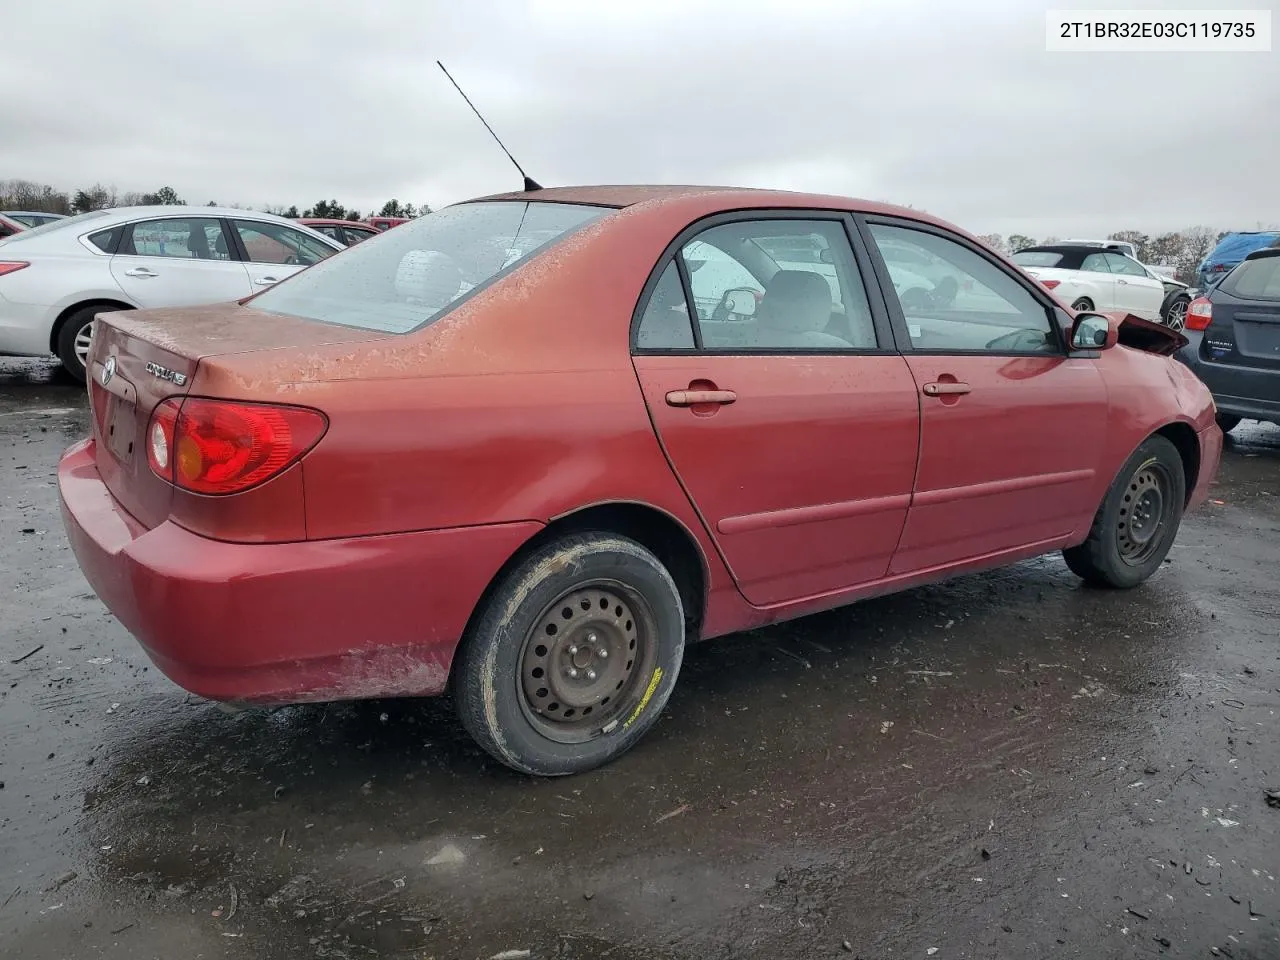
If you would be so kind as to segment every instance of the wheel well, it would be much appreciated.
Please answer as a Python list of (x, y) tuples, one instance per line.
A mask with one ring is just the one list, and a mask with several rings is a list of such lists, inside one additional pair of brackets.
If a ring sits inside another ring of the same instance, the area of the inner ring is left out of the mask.
[(128, 304), (108, 299), (93, 299), (74, 304), (64, 309), (56, 319), (51, 332), (50, 343), (50, 353), (58, 353), (58, 339), (67, 320), (75, 313), (87, 307), (100, 307), (105, 308), (110, 307), (122, 310), (134, 309)]
[(1183, 465), (1186, 482), (1185, 492), (1188, 503), (1197, 483), (1200, 466), (1200, 454), (1198, 438), (1194, 430), (1185, 423), (1171, 423), (1156, 432), (1156, 435), (1161, 436), (1173, 443), (1178, 452)]

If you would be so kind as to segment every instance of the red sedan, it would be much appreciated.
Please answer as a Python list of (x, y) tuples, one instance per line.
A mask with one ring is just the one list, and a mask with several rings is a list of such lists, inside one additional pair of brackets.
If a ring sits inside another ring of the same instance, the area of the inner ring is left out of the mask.
[[(685, 644), (1054, 551), (1089, 584), (1133, 588), (1160, 568), (1186, 510), (1202, 502), (1217, 469), (1222, 441), (1207, 388), (1171, 356), (1182, 335), (1139, 319), (1068, 313), (1042, 286), (962, 231), (916, 211), (828, 196), (705, 188), (595, 187), (504, 195), (452, 206), (311, 267), (242, 304), (101, 314), (89, 360), (93, 435), (66, 451), (58, 473), (66, 527), (88, 581), (168, 677), (216, 701), (268, 703), (455, 693), (463, 724), (490, 754), (519, 771), (554, 776), (592, 768), (627, 750), (652, 726), (677, 680)], [(936, 286), (910, 265), (921, 259), (948, 265)]]

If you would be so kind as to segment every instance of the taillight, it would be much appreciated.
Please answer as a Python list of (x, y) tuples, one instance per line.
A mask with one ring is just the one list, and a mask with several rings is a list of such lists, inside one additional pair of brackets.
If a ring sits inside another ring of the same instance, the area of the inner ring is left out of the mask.
[(1185, 321), (1185, 328), (1196, 331), (1202, 331), (1208, 328), (1212, 321), (1212, 303), (1207, 297), (1198, 297), (1188, 305)]
[(216, 495), (242, 492), (275, 476), (297, 461), (317, 443), (328, 427), (327, 419), (319, 412), (305, 407), (226, 401), (189, 397), (170, 398), (157, 406), (147, 430), (147, 456), (153, 472), (181, 488), (200, 494)]
[(1061, 281), (1057, 280), (1041, 280), (1040, 283), (1047, 289), (1052, 290), (1060, 285)]
[(1211, 268), (1211, 272), (1224, 272), (1228, 269), (1226, 263), (1221, 263), (1213, 265)]
[(0, 261), (0, 277), (14, 272), (30, 266), (29, 262), (17, 261)]

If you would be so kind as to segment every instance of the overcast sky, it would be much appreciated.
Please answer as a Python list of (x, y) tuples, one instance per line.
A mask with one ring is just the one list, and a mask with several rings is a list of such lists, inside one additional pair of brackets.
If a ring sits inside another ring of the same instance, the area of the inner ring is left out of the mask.
[[(128, 192), (171, 184), (187, 201), (306, 206), (325, 197), (365, 210), (391, 197), (435, 206), (519, 185), (513, 169), (434, 64), (441, 58), (530, 174), (546, 185), (639, 182), (716, 183), (830, 192), (915, 205), (977, 232), (1090, 235), (1128, 228), (1156, 231), (1196, 224), (1245, 229), (1280, 219), (1280, 54), (1052, 54), (1044, 52), (1046, 8), (1107, 7), (1106, 0), (768, 0), (173, 0), (0, 0), (4, 40), (0, 63), (0, 179), (20, 177), (72, 188), (102, 181)], [(1278, 0), (1199, 0), (1182, 6), (1275, 8)], [(1131, 0), (1114, 6), (1180, 6)]]

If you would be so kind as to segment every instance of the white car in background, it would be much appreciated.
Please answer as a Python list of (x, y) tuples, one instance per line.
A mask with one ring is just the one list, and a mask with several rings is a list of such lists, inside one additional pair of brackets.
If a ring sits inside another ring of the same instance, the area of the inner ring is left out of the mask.
[(83, 381), (95, 314), (124, 309), (201, 305), (242, 299), (344, 249), (337, 241), (288, 219), (252, 211), (206, 207), (158, 206), (95, 211), (48, 223), (0, 240), (0, 356), (58, 356), (69, 373)]
[(1075, 311), (1114, 311), (1130, 313), (1155, 322), (1162, 322), (1162, 308), (1167, 293), (1164, 283), (1139, 262), (1116, 251), (1075, 244), (1055, 244), (1027, 248), (1012, 255), (1012, 260)]

